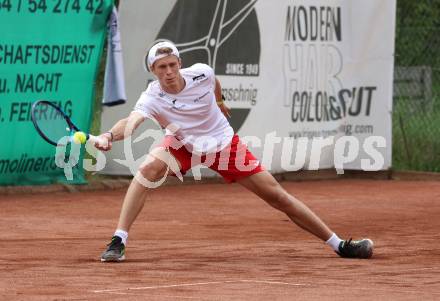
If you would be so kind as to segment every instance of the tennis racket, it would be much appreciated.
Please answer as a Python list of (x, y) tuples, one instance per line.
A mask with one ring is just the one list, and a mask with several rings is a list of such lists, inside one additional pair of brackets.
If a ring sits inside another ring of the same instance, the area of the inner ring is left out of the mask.
[[(36, 130), (45, 141), (55, 146), (62, 146), (73, 142), (76, 143), (85, 143), (88, 139), (94, 144), (106, 145), (107, 141), (102, 138), (81, 132), (79, 128), (74, 124), (66, 113), (59, 107), (51, 102), (44, 100), (39, 100), (32, 104), (31, 114), (31, 118)], [(87, 138), (82, 140), (77, 138), (81, 136)], [(68, 139), (61, 139), (67, 135)]]

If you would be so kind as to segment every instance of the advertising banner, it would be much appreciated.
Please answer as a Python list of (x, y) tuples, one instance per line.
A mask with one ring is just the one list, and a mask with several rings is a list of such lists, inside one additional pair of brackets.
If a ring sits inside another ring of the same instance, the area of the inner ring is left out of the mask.
[[(13, 1), (0, 1), (0, 127), (2, 135), (2, 142), (0, 146), (0, 185), (46, 184), (66, 180), (64, 170), (56, 166), (54, 158), (56, 149), (41, 138), (37, 133), (31, 121), (31, 107), (34, 102), (41, 99), (53, 102), (60, 106), (83, 131), (89, 131), (92, 110), (96, 76), (105, 38), (107, 19), (113, 5), (113, 0), (15, 0)], [(83, 176), (82, 159), (73, 171), (74, 177), (69, 183), (79, 183), (84, 182)]]
[[(149, 47), (157, 40), (166, 39), (173, 41), (180, 51), (184, 68), (198, 62), (210, 64), (221, 83), (227, 106), (232, 108), (231, 125), (270, 172), (279, 172), (306, 169), (312, 170), (335, 167), (339, 173), (344, 169), (383, 170), (391, 167), (391, 122), (394, 52), (394, 35), (396, 2), (376, 0), (364, 1), (317, 1), (223, 0), (201, 1), (163, 1), (159, 5), (152, 1), (126, 2), (121, 5), (120, 18), (128, 101), (125, 105), (115, 108), (106, 108), (102, 117), (102, 127), (107, 130), (119, 119), (127, 116), (153, 76), (143, 69), (143, 59)], [(129, 174), (124, 146), (120, 142), (108, 155), (105, 174)], [(145, 141), (132, 144), (134, 153), (145, 154), (150, 144)]]

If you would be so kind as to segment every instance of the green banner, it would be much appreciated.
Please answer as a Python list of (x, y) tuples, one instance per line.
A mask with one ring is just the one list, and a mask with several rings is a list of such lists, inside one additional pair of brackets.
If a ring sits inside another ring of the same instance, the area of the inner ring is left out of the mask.
[(85, 183), (82, 165), (83, 151), (78, 164), (73, 169), (73, 180), (67, 180), (63, 169), (56, 166), (55, 161), (56, 148), (44, 141), (37, 133), (33, 126), (30, 113), (32, 103), (40, 99), (51, 101), (61, 106), (79, 128), (87, 132), (90, 128), (96, 77), (105, 39), (107, 20), (113, 5), (113, 0), (0, 0), (0, 128), (2, 135), (0, 146), (0, 185), (15, 185), (46, 184), (58, 182)]

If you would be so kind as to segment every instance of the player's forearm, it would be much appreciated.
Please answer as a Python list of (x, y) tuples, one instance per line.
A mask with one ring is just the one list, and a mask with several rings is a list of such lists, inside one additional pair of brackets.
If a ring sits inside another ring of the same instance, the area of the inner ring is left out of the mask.
[(222, 97), (222, 95), (221, 86), (219, 81), (216, 77), (216, 82), (214, 92), (216, 98), (217, 104), (221, 104), (223, 102)]
[(138, 114), (132, 114), (126, 118), (119, 120), (108, 132), (110, 135), (111, 141), (117, 141), (122, 140), (132, 135), (134, 131), (139, 125), (143, 120), (143, 118), (142, 117), (137, 115)]
[(129, 122), (129, 118), (128, 117), (118, 121), (108, 132), (112, 134), (112, 141), (116, 141), (123, 140), (127, 135), (127, 137), (133, 133), (134, 129), (131, 130), (127, 128), (127, 126)]

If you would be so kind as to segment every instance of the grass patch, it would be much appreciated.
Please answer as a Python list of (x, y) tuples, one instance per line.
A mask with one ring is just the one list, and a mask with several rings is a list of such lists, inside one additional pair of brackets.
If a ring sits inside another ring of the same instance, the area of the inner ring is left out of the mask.
[(410, 105), (412, 100), (399, 99), (396, 103), (393, 112), (393, 168), (397, 170), (408, 170), (425, 171), (440, 172), (440, 107), (438, 99), (433, 98), (433, 105), (429, 108), (415, 107)]

